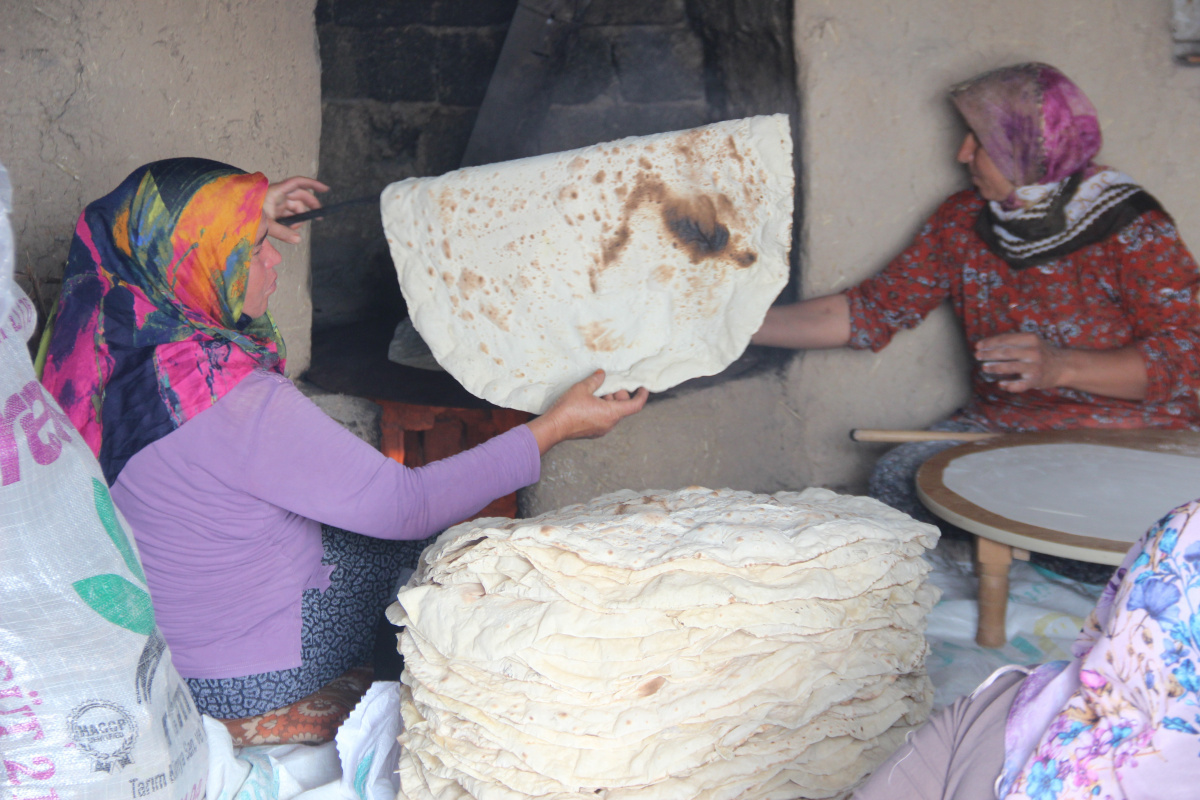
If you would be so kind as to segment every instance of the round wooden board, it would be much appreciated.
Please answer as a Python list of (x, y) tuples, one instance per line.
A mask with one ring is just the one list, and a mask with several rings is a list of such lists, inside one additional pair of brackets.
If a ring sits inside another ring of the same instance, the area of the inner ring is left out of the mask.
[[(989, 440), (962, 444), (938, 453), (922, 465), (917, 476), (917, 491), (922, 501), (938, 516), (970, 532), (1001, 543), (1031, 551), (1097, 563), (1119, 565), (1131, 543), (1137, 540), (1153, 520), (1149, 518), (1144, 526), (1133, 525), (1122, 531), (1123, 540), (1082, 535), (1018, 520), (972, 502), (946, 486), (946, 470), (958, 460), (970, 455), (1037, 445), (1092, 445), (1105, 448), (1120, 448), (1167, 455), (1178, 463), (1189, 463), (1181, 459), (1195, 459), (1195, 495), (1200, 497), (1200, 432), (1146, 429), (1142, 430), (1076, 430), (1004, 435)], [(1185, 501), (1192, 498), (1174, 498), (1158, 509), (1150, 500), (1156, 514), (1166, 513), (1172, 503)], [(1113, 491), (1112, 485), (1094, 487), (1097, 492)], [(1114, 476), (1113, 484), (1119, 483), (1120, 476)]]

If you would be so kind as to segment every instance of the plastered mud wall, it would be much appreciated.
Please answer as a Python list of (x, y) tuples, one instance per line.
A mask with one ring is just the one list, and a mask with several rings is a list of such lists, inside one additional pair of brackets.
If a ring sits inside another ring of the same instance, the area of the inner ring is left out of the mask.
[[(800, 230), (802, 294), (814, 296), (844, 289), (881, 268), (909, 240), (943, 197), (969, 184), (953, 156), (965, 130), (945, 96), (951, 84), (997, 66), (1031, 59), (1052, 62), (1079, 83), (1099, 108), (1105, 141), (1100, 160), (1133, 176), (1162, 201), (1193, 250), (1200, 246), (1200, 79), (1200, 70), (1172, 62), (1171, 2), (1113, 0), (894, 0), (890, 1), (800, 0), (795, 5), (795, 43), (802, 108), (800, 135), (804, 224)], [(524, 494), (523, 510), (534, 513), (618, 488), (672, 488), (696, 484), (768, 491), (817, 485), (862, 492), (871, 465), (883, 448), (851, 443), (846, 434), (853, 427), (923, 427), (951, 413), (966, 397), (966, 354), (953, 316), (943, 307), (915, 331), (901, 333), (882, 353), (835, 351), (798, 354), (778, 376), (759, 376), (660, 401), (603, 440), (563, 445), (544, 459), (542, 481)]]
[[(0, 7), (0, 157), (13, 181), (19, 279), (26, 290), (49, 297), (56, 295), (73, 228), (85, 204), (111, 190), (136, 166), (165, 157), (196, 156), (220, 160), (276, 180), (295, 174), (316, 175), (320, 122), (319, 65), (313, 11), (316, 0), (39, 0), (35, 3), (7, 0)], [(298, 245), (282, 245), (279, 287), (270, 304), (288, 346), (288, 372), (297, 376), (309, 362), (310, 322), (308, 239)]]

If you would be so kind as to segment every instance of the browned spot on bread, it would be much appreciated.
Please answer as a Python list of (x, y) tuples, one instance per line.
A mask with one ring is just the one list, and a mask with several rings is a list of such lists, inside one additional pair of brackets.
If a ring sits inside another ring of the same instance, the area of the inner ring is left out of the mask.
[(443, 239), (442, 246), (442, 251), (444, 255), (447, 259), (451, 259), (452, 255), (451, 254), (450, 244), (448, 239)]
[(659, 266), (653, 271), (652, 276), (653, 279), (660, 283), (666, 283), (674, 276), (675, 270), (671, 265), (664, 264)]
[(605, 179), (605, 170), (600, 170), (594, 175), (593, 180), (596, 183), (603, 183)]
[(443, 281), (448, 287), (452, 287), (455, 282), (454, 276), (448, 271), (443, 271), (441, 275)]
[(490, 353), (489, 349), (485, 343), (481, 342), (479, 345), (479, 348), (483, 353), (488, 354)]
[(642, 168), (647, 170), (652, 169), (653, 165), (648, 159), (643, 156), (639, 158), (638, 163)]
[(646, 697), (656, 693), (666, 684), (666, 678), (662, 676), (658, 676), (653, 679), (645, 683), (638, 688), (638, 697)]
[(700, 195), (691, 199), (673, 198), (663, 204), (663, 220), (668, 230), (674, 237), (676, 241), (688, 254), (693, 264), (705, 258), (723, 253), (729, 243), (729, 230), (718, 218), (716, 205), (708, 195)]
[(584, 340), (585, 347), (594, 352), (612, 352), (625, 345), (624, 340), (599, 322), (592, 322), (578, 328)]
[(464, 269), (459, 276), (457, 283), (460, 292), (464, 299), (469, 299), (471, 294), (485, 285), (486, 279), (477, 273)]
[(466, 321), (471, 321), (475, 318), (472, 312), (466, 309), (464, 309), (460, 314), (461, 318)]
[[(600, 262), (596, 272), (601, 271), (611, 265), (619, 256), (628, 243), (630, 232), (628, 221), (628, 214), (617, 229), (613, 237), (602, 243)], [(597, 288), (593, 273), (592, 290), (596, 292)]]
[(582, 156), (577, 156), (568, 164), (568, 168), (572, 171), (579, 171), (585, 168), (588, 164), (588, 160)]
[(744, 158), (738, 150), (734, 139), (732, 135), (727, 137), (725, 142), (729, 151), (730, 155), (729, 157), (736, 161), (740, 165), (744, 164)]
[(502, 311), (493, 305), (485, 304), (480, 308), (485, 317), (502, 330), (506, 332), (510, 331), (510, 327), (508, 323), (508, 318), (512, 311)]

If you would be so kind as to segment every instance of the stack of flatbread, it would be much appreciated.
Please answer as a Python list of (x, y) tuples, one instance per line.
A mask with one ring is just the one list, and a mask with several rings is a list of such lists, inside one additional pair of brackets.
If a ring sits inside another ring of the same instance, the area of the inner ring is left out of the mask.
[(620, 492), (527, 520), (480, 519), (451, 528), (424, 552), (418, 570), (388, 612), (404, 628), (400, 648), (405, 658), (400, 798), (422, 800), (553, 798), (557, 800), (722, 800), (736, 798), (828, 798), (842, 795), (881, 762), (928, 713), (933, 694), (925, 669), (924, 617), (938, 597), (921, 554), (935, 543), (938, 531), (876, 501), (818, 489), (772, 495), (694, 488), (673, 492)]
[(431, 178), (412, 178), (388, 186), (381, 194), (382, 218), (411, 321), (437, 361), (469, 391), (496, 404), (540, 414), (569, 386), (601, 367), (608, 373), (601, 394), (638, 387), (662, 391), (690, 378), (718, 373), (741, 354), (788, 278), (794, 184), (789, 119), (781, 114), (727, 121), (692, 130), (629, 138), (572, 151), (459, 170)]

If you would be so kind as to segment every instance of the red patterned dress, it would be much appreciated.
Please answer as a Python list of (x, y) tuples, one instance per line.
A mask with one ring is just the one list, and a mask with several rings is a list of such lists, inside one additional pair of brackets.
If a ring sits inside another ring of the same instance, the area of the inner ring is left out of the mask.
[(1015, 270), (989, 250), (974, 228), (984, 202), (972, 188), (951, 196), (937, 210), (912, 243), (879, 274), (848, 291), (851, 314), (851, 348), (881, 350), (898, 330), (914, 327), (944, 300), (949, 299), (970, 344), (1001, 333), (1031, 332), (1058, 348), (1109, 350), (1132, 346), (1140, 351), (1149, 376), (1145, 401), (1120, 400), (1068, 388), (1011, 393), (986, 380), (976, 364), (971, 375), (972, 399), (952, 418), (993, 430), (1020, 431), (1100, 427), (1200, 429), (1200, 307), (1197, 303), (1200, 272), (1169, 216), (1159, 211), (1149, 211), (1111, 237), (1040, 266)]

